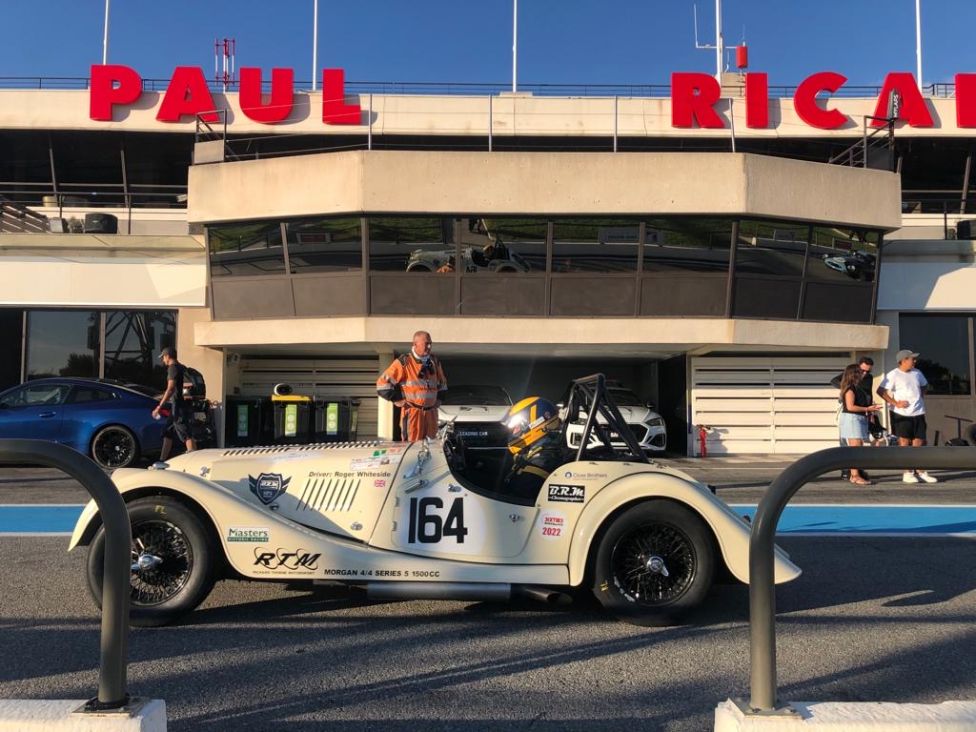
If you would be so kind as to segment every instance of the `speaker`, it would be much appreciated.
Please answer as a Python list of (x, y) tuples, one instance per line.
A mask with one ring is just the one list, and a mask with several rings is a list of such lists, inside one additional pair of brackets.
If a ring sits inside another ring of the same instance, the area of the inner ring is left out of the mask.
[(961, 220), (957, 222), (956, 230), (957, 232), (957, 239), (963, 239), (970, 240), (976, 238), (976, 220)]
[(118, 219), (115, 215), (99, 213), (85, 213), (84, 233), (91, 233), (114, 234), (118, 232)]

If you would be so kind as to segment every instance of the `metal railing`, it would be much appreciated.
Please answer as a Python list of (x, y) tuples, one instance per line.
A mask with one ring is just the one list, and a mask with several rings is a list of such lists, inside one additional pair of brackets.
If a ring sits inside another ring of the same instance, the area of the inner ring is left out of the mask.
[(105, 531), (104, 573), (103, 577), (99, 682), (97, 696), (85, 704), (85, 710), (94, 712), (121, 709), (130, 701), (127, 691), (127, 667), (131, 558), (131, 528), (125, 503), (111, 480), (92, 460), (67, 447), (46, 441), (19, 439), (0, 439), (0, 464), (38, 464), (59, 469), (82, 484), (96, 502)]
[(749, 566), (751, 694), (745, 713), (755, 715), (792, 714), (787, 706), (778, 704), (777, 693), (775, 621), (774, 544), (777, 524), (788, 502), (803, 485), (826, 472), (853, 466), (866, 469), (976, 469), (976, 449), (963, 447), (939, 447), (867, 449), (851, 447), (836, 447), (814, 453), (798, 460), (782, 472), (772, 483), (760, 502), (753, 523), (750, 540)]
[[(458, 82), (345, 81), (346, 94), (447, 95), (496, 95), (511, 92), (511, 82), (492, 83)], [(541, 96), (655, 97), (668, 97), (671, 92), (670, 84), (585, 84), (527, 83), (519, 82), (519, 91)], [(87, 90), (90, 82), (89, 77), (22, 77), (0, 76), (0, 89)], [(834, 97), (858, 98), (863, 97), (877, 97), (883, 88), (875, 85), (846, 85), (833, 93)], [(951, 83), (934, 83), (922, 87), (923, 96), (950, 98), (955, 97), (955, 85)], [(770, 85), (768, 89), (770, 98), (786, 98), (794, 96), (798, 85)], [(142, 80), (143, 91), (164, 92), (169, 85), (170, 79), (147, 78)], [(236, 81), (225, 84), (219, 81), (208, 80), (208, 86), (212, 92), (237, 91), (239, 85)], [(312, 88), (312, 81), (295, 80), (295, 89), (308, 90)], [(270, 78), (262, 84), (263, 91), (270, 91)]]

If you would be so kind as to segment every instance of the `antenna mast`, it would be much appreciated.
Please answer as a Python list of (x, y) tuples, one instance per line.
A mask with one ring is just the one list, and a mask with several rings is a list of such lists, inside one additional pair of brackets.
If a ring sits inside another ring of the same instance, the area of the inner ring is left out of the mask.
[(228, 86), (236, 83), (236, 71), (235, 67), (236, 51), (236, 40), (225, 38), (223, 39), (215, 39), (214, 51), (215, 67), (215, 83), (222, 84), (223, 92), (227, 91)]

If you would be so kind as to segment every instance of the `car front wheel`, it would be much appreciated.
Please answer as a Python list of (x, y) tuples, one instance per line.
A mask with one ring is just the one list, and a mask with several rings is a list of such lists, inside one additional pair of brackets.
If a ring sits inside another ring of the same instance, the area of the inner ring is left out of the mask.
[(644, 626), (671, 625), (703, 601), (712, 583), (715, 561), (715, 550), (710, 531), (699, 516), (687, 507), (667, 500), (653, 500), (636, 505), (616, 517), (601, 538), (595, 555), (593, 569), (593, 591), (600, 603), (611, 613), (628, 623)]
[[(165, 625), (196, 608), (209, 594), (215, 579), (216, 548), (205, 525), (188, 507), (174, 499), (166, 497), (151, 497), (136, 500), (128, 505), (132, 536), (130, 587), (130, 623), (135, 626), (149, 627)], [(97, 605), (101, 607), (105, 536), (103, 526), (98, 531), (91, 545), (88, 557), (87, 576), (90, 591)]]

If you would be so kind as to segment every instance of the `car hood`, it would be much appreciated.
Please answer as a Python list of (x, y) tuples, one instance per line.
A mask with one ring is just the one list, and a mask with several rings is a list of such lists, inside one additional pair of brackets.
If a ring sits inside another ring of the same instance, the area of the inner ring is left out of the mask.
[(511, 407), (504, 405), (492, 405), (488, 406), (472, 405), (441, 405), (438, 409), (438, 417), (441, 422), (452, 421), (459, 423), (468, 422), (499, 422), (503, 420)]
[[(646, 407), (632, 406), (617, 406), (625, 422), (634, 424), (647, 422), (649, 420), (660, 416), (658, 413)], [(598, 421), (601, 423), (605, 422), (602, 416), (598, 414)], [(585, 419), (585, 413), (581, 409), (580, 416)], [(562, 410), (563, 415), (566, 410)]]

